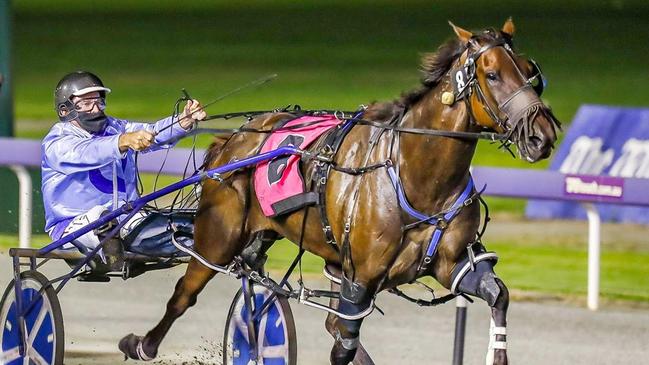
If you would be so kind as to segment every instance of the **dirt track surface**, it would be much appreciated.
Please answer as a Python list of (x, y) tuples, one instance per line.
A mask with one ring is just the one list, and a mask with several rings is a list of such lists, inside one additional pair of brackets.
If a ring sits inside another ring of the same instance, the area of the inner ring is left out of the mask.
[[(508, 335), (510, 362), (516, 364), (580, 364), (643, 363), (649, 355), (649, 310), (607, 309), (595, 312), (561, 303), (512, 302), (510, 309)], [(144, 334), (160, 319), (176, 281), (183, 274), (184, 266), (166, 271), (149, 273), (126, 282), (118, 278), (110, 283), (83, 283), (72, 281), (60, 294), (65, 326), (66, 365), (109, 365), (122, 363), (123, 358), (116, 346), (119, 339), (129, 333)], [(451, 362), (455, 306), (452, 302), (436, 308), (421, 308), (388, 294), (381, 294), (376, 302), (386, 313), (385, 317), (376, 312), (364, 322), (361, 339), (377, 364), (447, 364)], [(182, 364), (220, 364), (220, 344), (229, 303), (237, 288), (238, 280), (217, 276), (202, 293), (196, 306), (190, 309), (175, 325), (162, 345), (159, 358), (152, 363), (159, 365)], [(298, 333), (298, 359), (300, 364), (327, 364), (332, 340), (323, 328), (324, 313), (292, 302)], [(469, 304), (465, 364), (483, 364), (488, 339), (489, 311), (484, 303)], [(4, 287), (10, 280), (10, 262), (5, 253), (0, 258), (0, 282)], [(53, 263), (44, 272), (50, 277), (66, 268), (63, 263)], [(324, 288), (327, 284), (316, 278), (309, 280), (313, 287)]]

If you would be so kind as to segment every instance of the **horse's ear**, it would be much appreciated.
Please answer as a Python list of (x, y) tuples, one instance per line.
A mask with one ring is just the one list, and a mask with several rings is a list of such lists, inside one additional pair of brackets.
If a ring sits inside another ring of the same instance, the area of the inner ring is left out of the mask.
[(503, 32), (513, 37), (513, 36), (515, 32), (515, 26), (513, 21), (511, 17), (509, 17), (504, 24), (502, 28), (502, 32)]
[(448, 21), (449, 24), (452, 28), (460, 40), (464, 43), (468, 43), (468, 42), (471, 38), (473, 35), (471, 32), (459, 27), (455, 25), (450, 21)]

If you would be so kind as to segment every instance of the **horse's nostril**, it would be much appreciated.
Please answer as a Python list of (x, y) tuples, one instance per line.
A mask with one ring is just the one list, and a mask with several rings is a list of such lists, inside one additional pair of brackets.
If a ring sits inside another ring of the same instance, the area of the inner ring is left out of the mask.
[(534, 147), (540, 149), (543, 145), (543, 140), (540, 138), (535, 136), (531, 136), (529, 139), (529, 144)]

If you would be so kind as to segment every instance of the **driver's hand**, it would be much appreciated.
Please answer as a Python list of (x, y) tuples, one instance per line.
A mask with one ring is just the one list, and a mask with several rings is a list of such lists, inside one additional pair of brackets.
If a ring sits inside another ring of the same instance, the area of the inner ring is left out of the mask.
[(196, 121), (206, 119), (207, 115), (199, 101), (194, 99), (195, 100), (188, 100), (185, 106), (183, 111), (179, 117), (180, 122), (179, 123), (181, 127), (187, 130), (191, 128)]
[(120, 135), (118, 143), (119, 148), (120, 152), (124, 153), (129, 149), (136, 151), (141, 151), (148, 148), (154, 143), (155, 139), (155, 134), (151, 132), (144, 130), (138, 130), (140, 131), (131, 132)]

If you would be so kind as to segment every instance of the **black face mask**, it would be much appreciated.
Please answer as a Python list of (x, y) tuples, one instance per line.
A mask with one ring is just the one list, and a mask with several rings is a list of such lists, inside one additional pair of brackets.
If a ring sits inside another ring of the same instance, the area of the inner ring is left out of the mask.
[(107, 121), (107, 117), (102, 110), (99, 112), (92, 113), (86, 112), (78, 112), (78, 120), (80, 125), (87, 131), (92, 133), (96, 133), (102, 131)]

